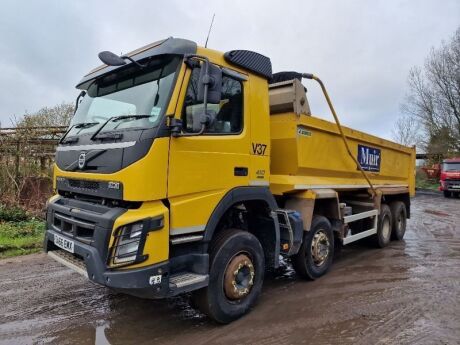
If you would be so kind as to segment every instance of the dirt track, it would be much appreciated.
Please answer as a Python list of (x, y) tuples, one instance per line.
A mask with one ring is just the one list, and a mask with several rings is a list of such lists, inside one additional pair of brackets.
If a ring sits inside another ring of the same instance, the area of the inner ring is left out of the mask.
[(249, 315), (227, 326), (218, 326), (193, 310), (185, 297), (161, 301), (149, 301), (112, 293), (106, 289), (92, 284), (82, 277), (41, 254), (0, 261), (0, 344), (22, 344), (39, 343), (76, 344), (302, 344), (460, 344), (460, 199), (445, 199), (441, 197), (424, 195), (413, 198), (413, 214), (404, 242), (393, 242), (384, 250), (372, 249), (364, 244), (357, 244), (343, 250), (337, 257), (331, 271), (324, 277), (314, 282), (299, 281), (287, 264), (276, 277), (267, 281), (258, 305)]

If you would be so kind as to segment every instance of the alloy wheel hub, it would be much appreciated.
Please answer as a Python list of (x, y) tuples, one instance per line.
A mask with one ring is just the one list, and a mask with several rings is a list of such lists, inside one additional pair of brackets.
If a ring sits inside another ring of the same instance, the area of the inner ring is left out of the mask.
[(329, 242), (328, 238), (326, 234), (323, 230), (319, 230), (314, 236), (312, 241), (311, 250), (312, 255), (315, 265), (320, 266), (326, 261), (329, 255)]
[(240, 299), (248, 295), (250, 292), (254, 283), (255, 270), (251, 260), (246, 254), (239, 254), (232, 258), (232, 259), (228, 265), (224, 277), (224, 291), (227, 298), (231, 300), (235, 300)]

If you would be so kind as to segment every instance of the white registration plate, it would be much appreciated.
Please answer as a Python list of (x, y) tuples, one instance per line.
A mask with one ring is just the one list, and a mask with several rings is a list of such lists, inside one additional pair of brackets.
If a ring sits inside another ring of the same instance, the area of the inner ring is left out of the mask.
[(74, 242), (63, 237), (55, 234), (54, 237), (54, 244), (59, 247), (69, 252), (74, 253)]
[(460, 185), (452, 185), (451, 189), (452, 188), (457, 189), (460, 189)]

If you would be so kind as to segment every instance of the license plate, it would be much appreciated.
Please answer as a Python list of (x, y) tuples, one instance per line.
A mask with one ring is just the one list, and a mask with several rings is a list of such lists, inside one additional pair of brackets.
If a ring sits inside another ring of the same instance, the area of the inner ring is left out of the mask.
[(74, 242), (63, 237), (55, 234), (54, 237), (54, 244), (59, 247), (69, 252), (74, 253)]
[(460, 189), (460, 185), (452, 185), (451, 189), (452, 188), (457, 189)]

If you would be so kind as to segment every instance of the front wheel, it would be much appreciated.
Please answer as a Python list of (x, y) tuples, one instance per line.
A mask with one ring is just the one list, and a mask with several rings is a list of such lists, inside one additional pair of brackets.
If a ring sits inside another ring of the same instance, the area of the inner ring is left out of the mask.
[(264, 256), (262, 246), (256, 237), (250, 233), (236, 229), (228, 229), (219, 234), (210, 243), (210, 273), (208, 286), (193, 293), (192, 298), (194, 304), (204, 313), (217, 322), (225, 324), (234, 321), (248, 312), (250, 308), (254, 306), (261, 292), (264, 275)]
[(451, 192), (449, 191), (444, 190), (443, 193), (444, 197), (446, 198), (450, 198), (451, 196)]
[(304, 232), (303, 242), (297, 254), (293, 256), (292, 261), (293, 266), (297, 274), (303, 278), (313, 280), (322, 276), (328, 271), (332, 264), (334, 249), (334, 239), (331, 225), (328, 219), (323, 216), (315, 216), (312, 221), (311, 227), (310, 231)]

